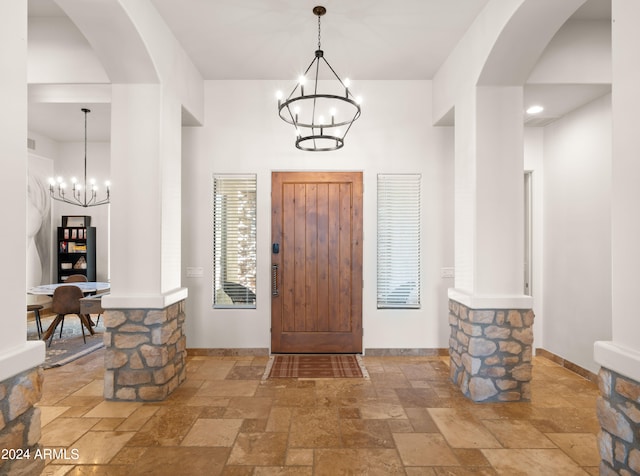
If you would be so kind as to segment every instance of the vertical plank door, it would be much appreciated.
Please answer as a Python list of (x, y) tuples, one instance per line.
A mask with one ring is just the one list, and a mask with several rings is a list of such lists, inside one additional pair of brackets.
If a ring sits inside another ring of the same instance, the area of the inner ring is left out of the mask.
[(272, 353), (362, 353), (362, 172), (273, 172), (272, 180)]

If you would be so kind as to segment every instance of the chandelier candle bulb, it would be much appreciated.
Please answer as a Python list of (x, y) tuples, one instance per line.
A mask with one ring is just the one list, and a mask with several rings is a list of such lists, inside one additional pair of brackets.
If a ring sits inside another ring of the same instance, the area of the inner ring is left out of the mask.
[(304, 87), (306, 79), (304, 76), (300, 76), (298, 80), (298, 82), (300, 86), (301, 96), (304, 96)]

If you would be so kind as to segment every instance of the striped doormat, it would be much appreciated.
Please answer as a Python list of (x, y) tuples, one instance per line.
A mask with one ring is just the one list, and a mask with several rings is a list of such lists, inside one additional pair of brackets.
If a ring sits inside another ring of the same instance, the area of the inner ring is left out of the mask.
[(359, 355), (343, 354), (304, 354), (282, 355), (271, 355), (265, 374), (269, 378), (364, 378), (369, 377)]

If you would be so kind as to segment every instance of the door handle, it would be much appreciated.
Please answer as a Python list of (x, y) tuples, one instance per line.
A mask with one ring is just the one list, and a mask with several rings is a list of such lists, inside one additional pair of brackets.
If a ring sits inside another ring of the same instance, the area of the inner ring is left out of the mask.
[(278, 282), (278, 265), (276, 264), (272, 264), (272, 296), (275, 296), (274, 297), (279, 295)]

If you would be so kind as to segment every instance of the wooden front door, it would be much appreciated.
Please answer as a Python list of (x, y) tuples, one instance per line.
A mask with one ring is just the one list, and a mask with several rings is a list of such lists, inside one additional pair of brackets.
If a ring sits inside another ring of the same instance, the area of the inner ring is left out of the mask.
[(272, 331), (271, 350), (275, 353), (362, 353), (362, 172), (273, 172), (272, 177)]

